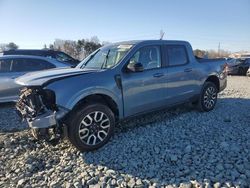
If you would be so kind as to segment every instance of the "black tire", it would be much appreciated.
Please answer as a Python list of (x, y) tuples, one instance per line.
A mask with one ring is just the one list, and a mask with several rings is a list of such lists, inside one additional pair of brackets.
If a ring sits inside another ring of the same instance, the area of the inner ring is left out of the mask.
[(201, 94), (198, 101), (197, 106), (198, 110), (202, 112), (207, 112), (213, 110), (216, 104), (217, 100), (218, 90), (215, 84), (211, 82), (205, 82), (203, 86)]
[(241, 66), (238, 70), (238, 75), (244, 75), (244, 70)]
[(48, 140), (49, 138), (49, 130), (47, 128), (43, 128), (39, 129), (31, 128), (31, 132), (32, 136), (36, 139), (34, 140)]
[[(107, 143), (112, 135), (114, 131), (115, 123), (115, 118), (113, 112), (106, 105), (98, 103), (93, 104), (87, 104), (82, 107), (75, 112), (77, 113), (72, 114), (69, 120), (68, 135), (70, 141), (78, 150), (83, 151), (90, 151), (95, 150), (101, 147)], [(98, 115), (100, 119), (96, 121)], [(97, 115), (95, 119), (96, 112)], [(105, 129), (102, 127), (107, 127)], [(89, 142), (92, 141), (92, 144)], [(99, 121), (101, 118), (101, 122)], [(106, 136), (104, 137), (100, 135)], [(108, 125), (109, 122), (109, 127)]]

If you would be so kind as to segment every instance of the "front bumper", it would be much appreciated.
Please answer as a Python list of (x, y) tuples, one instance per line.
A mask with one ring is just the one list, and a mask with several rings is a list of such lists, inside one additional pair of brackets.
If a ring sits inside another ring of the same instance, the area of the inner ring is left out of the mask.
[(16, 104), (16, 108), (19, 116), (20, 116), (22, 120), (26, 120), (30, 128), (41, 129), (47, 128), (51, 128), (55, 127), (59, 125), (59, 121), (70, 111), (62, 107), (57, 107), (55, 104), (56, 108), (51, 109), (51, 108), (46, 107), (46, 106), (43, 102), (42, 97), (36, 92), (31, 91), (33, 90), (29, 90), (25, 89), (27, 90), (22, 91), (19, 99)]
[(56, 112), (49, 113), (43, 114), (33, 119), (34, 120), (27, 119), (28, 124), (30, 128), (34, 128), (38, 129), (45, 128), (49, 128), (53, 127), (57, 125)]

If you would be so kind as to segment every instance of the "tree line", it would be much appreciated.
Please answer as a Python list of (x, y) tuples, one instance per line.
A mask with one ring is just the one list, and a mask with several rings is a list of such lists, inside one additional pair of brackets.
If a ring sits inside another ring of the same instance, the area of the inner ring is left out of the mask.
[[(51, 44), (44, 44), (43, 50), (44, 49), (48, 49), (62, 51), (68, 54), (74, 58), (77, 59), (81, 60), (83, 59), (91, 53), (102, 46), (108, 43), (109, 42), (100, 42), (99, 38), (95, 36), (89, 39), (69, 40), (55, 39), (55, 41)], [(197, 49), (193, 51), (195, 56), (202, 58), (218, 58), (227, 57), (232, 53), (230, 52), (222, 49), (217, 51), (215, 50), (205, 50)], [(18, 49), (19, 47), (18, 45), (13, 42), (11, 42), (7, 44), (0, 44), (0, 52), (2, 51), (14, 49)]]
[(44, 49), (48, 49), (62, 51), (68, 54), (74, 58), (77, 59), (81, 60), (90, 54), (94, 51), (99, 48), (105, 44), (104, 42), (101, 43), (99, 39), (95, 36), (89, 39), (81, 39), (76, 41), (72, 40), (69, 40), (55, 39), (54, 43), (47, 46), (45, 43), (44, 48)]
[(0, 52), (2, 52), (6, 50), (14, 50), (19, 48), (20, 47), (13, 42), (11, 42), (7, 44), (0, 44)]
[[(82, 60), (83, 59), (94, 51), (99, 48), (105, 44), (109, 43), (107, 42), (102, 42), (102, 44), (98, 38), (99, 37), (94, 36), (89, 39), (80, 39), (75, 41), (73, 40), (69, 40), (55, 39), (55, 41), (51, 44), (44, 44), (44, 45), (43, 49), (63, 51), (64, 52), (76, 59)], [(19, 46), (13, 42), (11, 42), (7, 44), (0, 44), (0, 52), (2, 52), (8, 50), (15, 50), (19, 48)]]

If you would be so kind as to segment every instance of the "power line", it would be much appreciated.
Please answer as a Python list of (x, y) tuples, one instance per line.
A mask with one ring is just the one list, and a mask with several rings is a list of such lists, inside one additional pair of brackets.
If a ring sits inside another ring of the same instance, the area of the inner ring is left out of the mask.
[(219, 41), (218, 50), (218, 54), (220, 57), (220, 43)]

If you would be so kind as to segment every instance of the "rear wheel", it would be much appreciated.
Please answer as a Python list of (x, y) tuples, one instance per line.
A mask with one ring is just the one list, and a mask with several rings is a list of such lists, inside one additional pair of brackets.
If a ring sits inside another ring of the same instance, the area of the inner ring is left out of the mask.
[(238, 74), (241, 75), (245, 74), (244, 73), (244, 70), (241, 66), (238, 70)]
[(106, 144), (112, 135), (114, 128), (115, 124), (115, 120), (113, 112), (104, 104), (97, 103), (93, 104), (86, 105), (80, 109), (74, 114), (71, 116), (68, 131), (69, 140), (75, 147), (81, 151), (89, 151), (97, 149), (101, 147)]
[(199, 100), (197, 104), (198, 110), (204, 112), (204, 111), (207, 112), (213, 110), (217, 102), (217, 100), (218, 90), (215, 84), (211, 82), (205, 82), (205, 83), (202, 90)]

